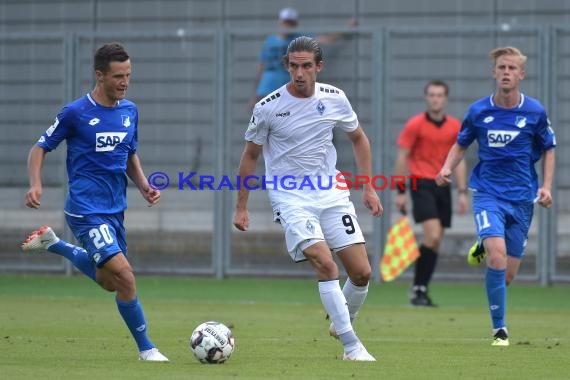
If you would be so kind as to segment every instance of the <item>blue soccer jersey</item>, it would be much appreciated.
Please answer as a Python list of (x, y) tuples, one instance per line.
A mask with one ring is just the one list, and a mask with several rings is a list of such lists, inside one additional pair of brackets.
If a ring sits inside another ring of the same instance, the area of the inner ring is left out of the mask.
[(465, 116), (457, 142), (460, 146), (467, 147), (476, 139), (479, 147), (478, 153), (479, 162), (472, 172), (469, 182), (469, 187), (475, 190), (493, 195), (498, 198), (516, 202), (531, 202), (535, 200), (538, 187), (538, 178), (534, 165), (541, 157), (543, 152), (556, 146), (555, 134), (550, 126), (550, 122), (542, 105), (535, 99), (521, 94), (521, 100), (517, 107), (507, 109), (496, 106), (493, 102), (493, 96), (483, 98), (472, 104)]
[(127, 100), (120, 100), (115, 107), (106, 107), (96, 103), (91, 96), (87, 94), (64, 107), (57, 116), (53, 125), (49, 127), (39, 139), (37, 145), (47, 151), (55, 149), (64, 139), (67, 143), (67, 154), (68, 194), (65, 205), (65, 212), (71, 215), (110, 214), (124, 211), (127, 207), (126, 190), (128, 181), (126, 171), (128, 157), (136, 152), (137, 144), (137, 134), (138, 112), (135, 104)]

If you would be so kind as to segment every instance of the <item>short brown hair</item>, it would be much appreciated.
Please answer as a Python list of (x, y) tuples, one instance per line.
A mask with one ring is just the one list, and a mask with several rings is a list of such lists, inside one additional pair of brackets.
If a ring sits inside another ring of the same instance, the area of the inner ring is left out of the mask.
[(129, 56), (122, 45), (118, 43), (114, 42), (105, 44), (98, 48), (94, 56), (94, 70), (97, 71), (106, 72), (109, 68), (111, 62), (124, 62), (128, 60)]
[(499, 47), (492, 50), (489, 54), (490, 57), (493, 62), (493, 64), (495, 64), (497, 59), (502, 56), (506, 55), (510, 55), (517, 56), (520, 58), (523, 68), (527, 60), (527, 56), (524, 55), (518, 48), (510, 46), (505, 46), (507, 47)]
[(436, 80), (432, 80), (425, 85), (424, 90), (424, 94), (427, 95), (428, 89), (431, 86), (443, 87), (445, 92), (445, 95), (448, 96), (449, 92), (449, 87), (445, 81), (437, 79)]

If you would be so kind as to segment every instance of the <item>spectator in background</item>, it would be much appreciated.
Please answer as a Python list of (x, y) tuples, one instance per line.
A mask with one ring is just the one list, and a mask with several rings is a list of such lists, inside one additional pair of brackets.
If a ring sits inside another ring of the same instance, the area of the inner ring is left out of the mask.
[[(434, 80), (425, 85), (424, 92), (427, 110), (414, 116), (407, 121), (397, 140), (398, 152), (394, 174), (403, 176), (409, 174), (422, 178), (417, 180), (417, 188), (410, 192), (413, 208), (414, 221), (422, 225), (423, 235), (420, 247), (420, 256), (416, 262), (414, 279), (411, 291), (411, 304), (415, 306), (435, 306), (428, 294), (428, 286), (436, 267), (438, 252), (444, 233), (444, 229), (451, 227), (452, 207), (452, 195), (449, 187), (438, 187), (435, 179), (458, 135), (460, 128), (460, 121), (444, 113), (448, 98), (448, 84), (439, 80)], [(455, 171), (457, 180), (459, 213), (463, 214), (468, 210), (465, 161), (461, 159)], [(404, 188), (399, 190), (395, 200), (397, 209), (405, 213), (407, 200)]]
[[(250, 107), (253, 107), (260, 99), (288, 82), (290, 78), (289, 74), (283, 63), (283, 56), (287, 53), (287, 48), (290, 42), (303, 34), (296, 32), (299, 15), (296, 9), (290, 8), (284, 8), (279, 13), (278, 21), (280, 30), (279, 33), (268, 36), (262, 46), (259, 59), (259, 63), (256, 74), (255, 81), (255, 92), (250, 101)], [(320, 44), (330, 44), (342, 38), (343, 34), (339, 32), (320, 35), (315, 37)], [(350, 19), (348, 25), (352, 27), (357, 25), (356, 19)]]

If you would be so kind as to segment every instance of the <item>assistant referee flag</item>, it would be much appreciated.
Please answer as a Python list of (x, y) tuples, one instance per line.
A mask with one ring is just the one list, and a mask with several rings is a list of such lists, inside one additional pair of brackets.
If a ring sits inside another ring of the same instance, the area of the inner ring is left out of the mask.
[(383, 256), (380, 265), (380, 271), (382, 280), (387, 282), (393, 280), (398, 276), (412, 263), (419, 257), (419, 250), (411, 227), (407, 216), (403, 215), (389, 230)]

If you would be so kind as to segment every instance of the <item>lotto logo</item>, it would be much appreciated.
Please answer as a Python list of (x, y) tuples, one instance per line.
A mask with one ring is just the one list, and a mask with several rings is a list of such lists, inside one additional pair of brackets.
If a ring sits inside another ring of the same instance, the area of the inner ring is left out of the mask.
[(126, 132), (108, 132), (104, 133), (96, 133), (96, 147), (95, 151), (98, 152), (113, 151), (117, 145), (121, 143), (127, 134)]
[(521, 132), (515, 131), (493, 130), (487, 130), (488, 146), (491, 147), (504, 147), (515, 139)]

